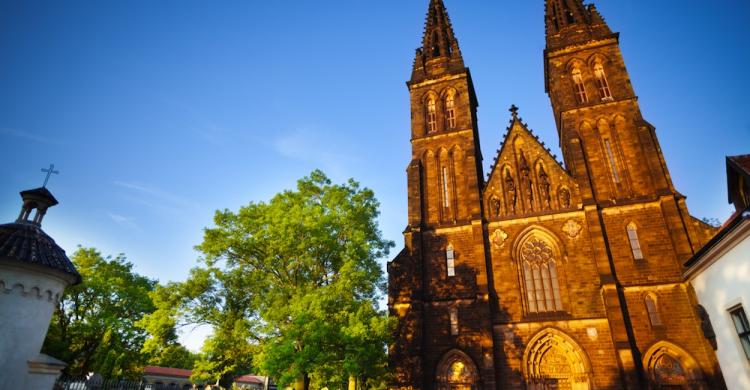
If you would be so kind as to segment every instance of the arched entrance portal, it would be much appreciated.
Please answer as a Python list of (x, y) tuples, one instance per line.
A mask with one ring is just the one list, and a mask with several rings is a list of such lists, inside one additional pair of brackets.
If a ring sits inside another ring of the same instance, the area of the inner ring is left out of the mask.
[(707, 389), (701, 370), (696, 361), (685, 351), (671, 343), (662, 341), (655, 344), (644, 354), (644, 365), (647, 369), (652, 388), (657, 389)]
[(529, 390), (587, 390), (591, 388), (591, 372), (589, 360), (578, 344), (565, 334), (554, 329), (546, 329), (537, 334), (529, 343), (524, 354), (524, 376)]
[(457, 350), (452, 350), (444, 355), (437, 367), (437, 390), (477, 390), (479, 381), (478, 372), (470, 357), (461, 351)]

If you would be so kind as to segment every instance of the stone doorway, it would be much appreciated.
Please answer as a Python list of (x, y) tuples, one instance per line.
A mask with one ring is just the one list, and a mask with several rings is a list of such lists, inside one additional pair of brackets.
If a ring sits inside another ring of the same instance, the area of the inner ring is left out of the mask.
[(568, 336), (561, 332), (554, 329), (546, 329), (541, 332), (530, 341), (524, 354), (524, 375), (528, 390), (588, 390), (592, 388), (590, 366), (588, 358), (578, 344)]

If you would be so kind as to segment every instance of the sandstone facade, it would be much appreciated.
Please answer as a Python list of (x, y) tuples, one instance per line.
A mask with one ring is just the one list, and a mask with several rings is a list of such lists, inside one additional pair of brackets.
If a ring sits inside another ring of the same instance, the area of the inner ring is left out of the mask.
[(518, 116), (518, 109), (512, 106), (510, 124), (488, 176), (483, 173), (476, 113), (477, 97), (442, 0), (431, 0), (422, 45), (416, 55), (409, 87), (411, 99), (412, 159), (407, 168), (409, 209), (404, 248), (389, 265), (389, 310), (399, 321), (389, 353), (394, 374), (393, 388), (432, 389), (609, 389), (673, 386), (680, 388), (724, 388), (713, 348), (702, 335), (694, 294), (682, 279), (683, 263), (709, 239), (714, 230), (689, 215), (684, 197), (674, 188), (653, 127), (643, 118), (619, 48), (618, 39), (594, 7), (579, 0), (546, 0), (547, 46), (544, 53), (546, 85), (555, 116), (564, 162), (559, 162)]

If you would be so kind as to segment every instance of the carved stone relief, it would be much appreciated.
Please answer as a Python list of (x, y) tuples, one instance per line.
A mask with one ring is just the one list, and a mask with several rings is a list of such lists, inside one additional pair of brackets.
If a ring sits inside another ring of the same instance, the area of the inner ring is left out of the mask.
[(563, 225), (562, 230), (565, 233), (572, 239), (577, 238), (582, 230), (582, 226), (578, 223), (575, 221), (571, 219), (572, 220), (569, 220)]
[(558, 194), (559, 201), (562, 208), (569, 208), (571, 204), (571, 196), (570, 192), (567, 188), (563, 187), (559, 189)]
[(505, 170), (505, 188), (508, 195), (507, 199), (509, 203), (508, 207), (511, 213), (516, 213), (517, 193), (515, 183), (511, 175), (510, 170)]
[(501, 208), (501, 203), (499, 199), (495, 196), (493, 194), (490, 199), (490, 204), (491, 216), (495, 217), (499, 217), (500, 216)]
[(529, 209), (533, 209), (533, 201), (534, 197), (533, 192), (533, 185), (531, 177), (531, 171), (527, 161), (522, 151), (520, 152), (519, 167), (519, 171), (521, 174), (521, 181), (522, 187), (525, 193), (524, 196), (527, 201)]
[(496, 249), (498, 249), (503, 248), (506, 241), (508, 237), (508, 235), (504, 230), (500, 229), (496, 229), (493, 233), (491, 237), (491, 242)]
[(550, 183), (549, 178), (547, 174), (542, 165), (539, 165), (539, 177), (540, 197), (542, 204), (545, 209), (550, 209)]

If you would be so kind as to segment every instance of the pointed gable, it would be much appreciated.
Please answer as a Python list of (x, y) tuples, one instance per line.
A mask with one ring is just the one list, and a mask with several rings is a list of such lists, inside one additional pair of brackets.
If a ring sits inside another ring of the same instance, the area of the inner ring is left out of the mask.
[(521, 120), (517, 115), (517, 108), (511, 108), (513, 116), (484, 187), (483, 199), (485, 203), (486, 217), (490, 219), (502, 219), (507, 217), (541, 213), (577, 208), (580, 201), (576, 185), (573, 179), (551, 153)]

